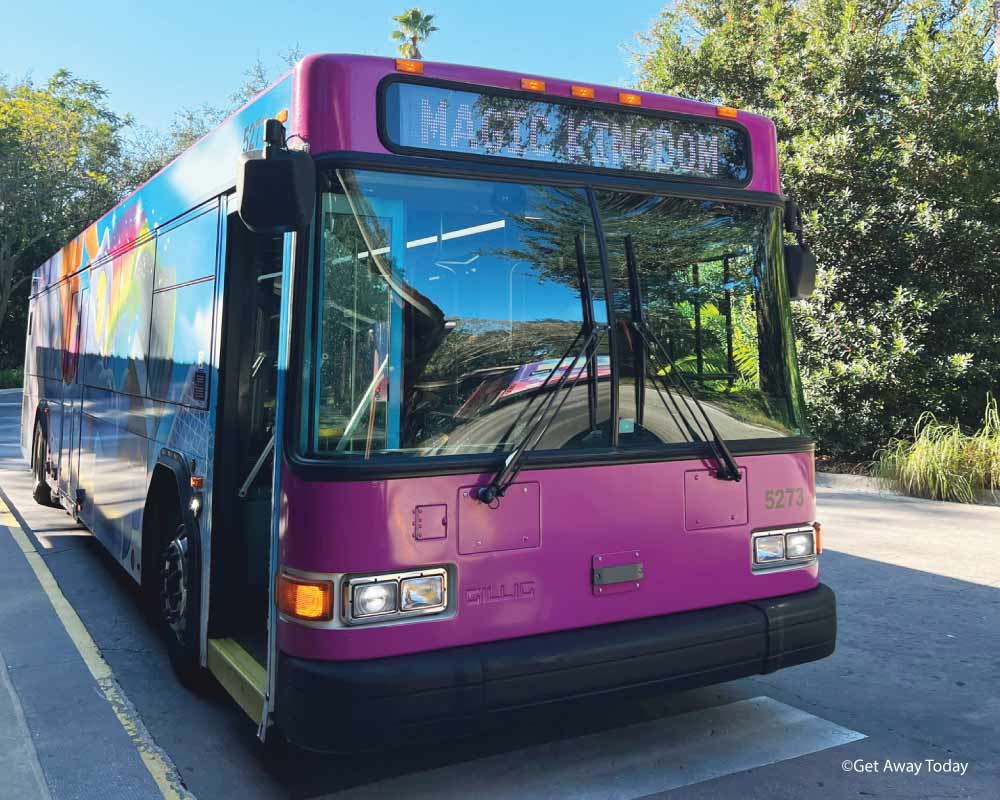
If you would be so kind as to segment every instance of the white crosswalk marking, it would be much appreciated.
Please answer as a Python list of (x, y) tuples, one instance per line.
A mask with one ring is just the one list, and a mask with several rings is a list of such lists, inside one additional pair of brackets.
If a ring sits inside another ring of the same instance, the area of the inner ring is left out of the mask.
[(495, 800), (629, 800), (790, 759), (862, 739), (866, 736), (764, 696), (547, 744), (383, 781), (327, 796), (331, 800), (347, 800), (351, 798), (404, 797), (408, 800), (474, 797)]

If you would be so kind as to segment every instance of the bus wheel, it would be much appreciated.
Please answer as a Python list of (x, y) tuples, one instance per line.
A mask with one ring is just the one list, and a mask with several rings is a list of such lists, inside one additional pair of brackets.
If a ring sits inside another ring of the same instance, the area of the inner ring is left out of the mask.
[(173, 537), (161, 549), (159, 563), (159, 618), (172, 664), (182, 683), (192, 687), (197, 686), (204, 677), (199, 662), (200, 620), (200, 551), (198, 541), (182, 523), (164, 526), (166, 531), (173, 531)]
[(46, 479), (45, 470), (45, 465), (47, 457), (47, 443), (41, 423), (36, 423), (33, 440), (33, 446), (32, 465), (34, 474), (33, 497), (36, 502), (42, 505), (51, 507), (58, 505), (53, 500), (52, 493)]

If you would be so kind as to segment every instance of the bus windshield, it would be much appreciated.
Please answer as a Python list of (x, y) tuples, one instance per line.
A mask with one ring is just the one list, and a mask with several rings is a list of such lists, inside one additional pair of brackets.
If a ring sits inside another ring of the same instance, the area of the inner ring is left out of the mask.
[[(780, 263), (781, 217), (775, 209), (733, 204), (579, 188), (343, 169), (325, 175), (316, 250), (318, 266), (310, 284), (311, 312), (304, 366), (303, 450), (311, 457), (372, 458), (506, 452), (514, 448), (562, 374), (581, 379), (561, 381), (567, 396), (535, 449), (602, 448), (659, 447), (699, 440), (686, 416), (694, 411), (684, 399), (671, 405), (671, 369), (681, 370), (724, 438), (735, 442), (802, 434), (798, 390)], [(673, 367), (651, 360), (631, 326), (625, 240), (633, 251), (648, 327), (668, 351)], [(588, 276), (595, 323), (611, 327), (587, 365), (570, 351), (585, 321), (579, 270)], [(616, 368), (619, 398), (617, 438), (612, 435), (612, 362)], [(605, 238), (611, 286), (606, 285), (597, 235)], [(602, 224), (598, 234), (592, 201)]]

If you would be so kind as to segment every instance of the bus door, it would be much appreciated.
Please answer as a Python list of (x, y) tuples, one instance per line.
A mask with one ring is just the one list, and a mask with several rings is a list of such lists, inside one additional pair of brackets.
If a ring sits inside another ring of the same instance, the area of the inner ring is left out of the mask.
[(234, 213), (227, 217), (226, 256), (223, 303), (223, 344), (220, 363), (220, 393), (214, 466), (210, 623), (209, 638), (231, 638), (262, 665), (266, 663), (273, 462), (277, 406), (276, 395), (279, 322), (283, 289), (282, 272), (284, 237), (252, 234)]
[(79, 477), (79, 449), (81, 433), (82, 387), (79, 355), (83, 332), (83, 313), (89, 289), (85, 287), (73, 293), (70, 308), (72, 316), (69, 340), (63, 352), (63, 378), (64, 386), (58, 482), (60, 495), (68, 498), (72, 514), (76, 515), (77, 492)]

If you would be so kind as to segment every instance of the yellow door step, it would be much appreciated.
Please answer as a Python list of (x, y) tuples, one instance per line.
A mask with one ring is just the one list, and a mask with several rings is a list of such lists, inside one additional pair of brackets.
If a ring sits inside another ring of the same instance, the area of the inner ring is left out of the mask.
[(260, 724), (264, 706), (266, 687), (266, 669), (238, 643), (232, 639), (208, 639), (207, 661), (208, 669), (253, 721)]

